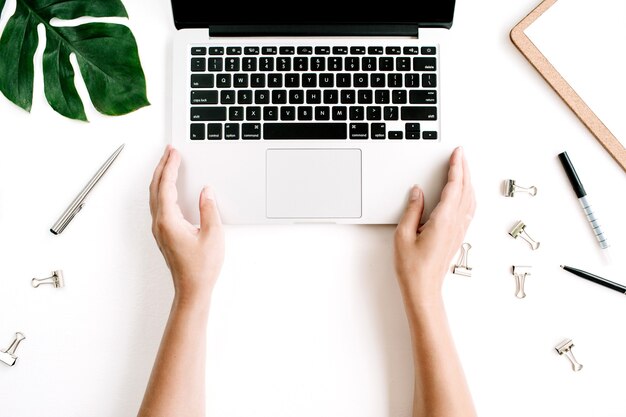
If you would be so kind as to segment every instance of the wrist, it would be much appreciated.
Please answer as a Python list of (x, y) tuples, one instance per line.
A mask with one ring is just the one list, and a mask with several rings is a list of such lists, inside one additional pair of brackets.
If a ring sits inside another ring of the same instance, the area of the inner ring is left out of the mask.
[(182, 291), (176, 290), (173, 302), (173, 309), (193, 313), (208, 314), (211, 302), (211, 291), (203, 292), (195, 291), (197, 292)]

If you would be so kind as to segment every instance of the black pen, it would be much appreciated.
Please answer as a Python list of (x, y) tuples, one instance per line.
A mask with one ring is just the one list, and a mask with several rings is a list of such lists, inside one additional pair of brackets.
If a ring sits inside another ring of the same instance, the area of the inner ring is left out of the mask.
[(601, 277), (579, 269), (573, 268), (568, 266), (560, 265), (564, 270), (569, 272), (580, 277), (606, 287), (624, 294), (626, 294), (626, 286), (616, 283)]

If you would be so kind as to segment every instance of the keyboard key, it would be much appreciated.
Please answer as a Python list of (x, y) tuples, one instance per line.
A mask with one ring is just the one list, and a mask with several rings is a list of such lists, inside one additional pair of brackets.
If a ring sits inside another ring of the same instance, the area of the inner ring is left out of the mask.
[(259, 47), (245, 47), (244, 50), (244, 54), (247, 55), (259, 55), (260, 49), (259, 51)]
[(347, 127), (346, 123), (264, 123), (263, 128), (263, 137), (267, 140), (278, 140), (301, 139), (306, 140), (347, 139)]
[(384, 48), (382, 47), (368, 47), (368, 54), (373, 55), (382, 55), (384, 52)]
[(302, 77), (302, 86), (306, 88), (313, 88), (317, 87), (317, 76), (314, 74), (303, 74)]
[(217, 91), (191, 91), (191, 104), (218, 104), (218, 96)]
[(274, 121), (278, 120), (279, 112), (278, 107), (272, 106), (268, 106), (263, 108), (263, 119), (267, 121)]
[(405, 87), (410, 88), (415, 88), (419, 87), (419, 74), (415, 74), (409, 73), (411, 74), (405, 74)]
[(286, 104), (287, 102), (287, 94), (286, 90), (273, 90), (272, 93), (272, 104)]
[(319, 46), (314, 48), (316, 49), (314, 50), (316, 55), (326, 55), (330, 54), (330, 47), (324, 46)]
[(385, 79), (384, 74), (376, 73), (372, 74), (371, 75), (370, 82), (371, 86), (376, 88), (385, 87)]
[(290, 90), (289, 93), (289, 103), (292, 104), (303, 104), (304, 102), (304, 91), (302, 90)]
[(350, 139), (368, 139), (369, 135), (368, 134), (368, 124), (366, 123), (350, 123)]
[(336, 75), (336, 81), (337, 87), (346, 88), (352, 87), (351, 86), (351, 79), (350, 74), (341, 73)]
[(208, 61), (208, 71), (212, 72), (216, 72), (224, 70), (223, 69), (223, 59), (221, 58), (210, 58), (206, 61)]
[(242, 58), (242, 70), (248, 72), (257, 70), (257, 58), (252, 57)]
[(394, 67), (394, 63), (393, 58), (389, 57), (382, 57), (380, 58), (379, 59), (379, 63), (380, 71), (393, 71)]
[(223, 55), (224, 53), (224, 48), (222, 47), (210, 47), (209, 50), (209, 55)]
[(419, 49), (418, 47), (414, 47), (410, 46), (412, 47), (404, 47), (403, 50), (404, 55), (418, 55), (419, 53)]
[(313, 108), (310, 106), (302, 106), (298, 107), (298, 120), (303, 120), (307, 121), (313, 119)]
[(306, 57), (298, 57), (294, 58), (293, 63), (294, 71), (308, 71), (308, 58)]
[(349, 109), (350, 119), (353, 120), (365, 120), (364, 109), (364, 107), (358, 106), (351, 106)]
[(278, 57), (276, 60), (276, 70), (279, 71), (283, 71), (288, 72), (286, 71), (291, 71), (291, 57)]
[(248, 86), (248, 74), (236, 74), (235, 76), (234, 74), (233, 84), (235, 88), (247, 88)]
[(265, 74), (252, 74), (251, 77), (251, 87), (256, 88), (264, 88), (266, 85), (266, 79)]
[(263, 58), (259, 58), (259, 70), (262, 71), (273, 71), (274, 69), (274, 58), (272, 57), (261, 57)]
[(405, 125), (405, 129), (408, 133), (409, 131), (413, 132), (417, 131), (417, 132), (421, 131), (421, 128), (420, 123), (406, 123)]
[(336, 90), (324, 90), (323, 93), (323, 100), (324, 104), (337, 104), (338, 102), (339, 96), (339, 92)]
[(307, 104), (321, 104), (322, 94), (320, 90), (307, 90), (306, 93), (306, 100)]
[(354, 47), (350, 47), (350, 54), (355, 55), (361, 55), (365, 54), (366, 50), (366, 48), (365, 47), (357, 46), (352, 46)]
[(295, 54), (295, 48), (293, 47), (280, 47), (279, 50), (280, 54), (283, 55), (291, 55)]
[(191, 74), (191, 88), (214, 88), (214, 74)]
[(422, 47), (421, 50), (422, 55), (436, 55), (436, 48), (434, 47)]
[(328, 60), (328, 70), (331, 71), (342, 71), (343, 65), (343, 63), (342, 58), (338, 57), (329, 57)]
[(250, 90), (240, 90), (242, 91), (238, 91), (238, 104), (252, 104), (253, 98), (253, 92)]
[(368, 76), (365, 74), (359, 73), (361, 74), (354, 74), (354, 87), (368, 87)]
[(383, 110), (383, 111), (384, 120), (398, 120), (399, 116), (398, 109), (398, 107), (394, 106), (385, 106)]
[(409, 93), (409, 104), (437, 104), (437, 94), (436, 90), (411, 90)]
[(242, 51), (242, 48), (240, 47), (227, 47), (226, 51), (227, 55), (241, 55)]
[(358, 103), (361, 104), (371, 104), (373, 101), (373, 95), (371, 90), (358, 90), (357, 93)]
[(388, 134), (389, 135), (389, 139), (397, 140), (398, 139), (403, 139), (403, 132), (401, 131), (389, 131)]
[(386, 54), (389, 55), (397, 55), (401, 54), (401, 48), (399, 47), (390, 46), (386, 47)]
[(312, 57), (310, 61), (311, 72), (312, 71), (325, 71), (325, 66), (326, 68), (325, 62), (325, 58), (321, 57)]
[(423, 139), (430, 140), (435, 140), (439, 137), (438, 136), (436, 131), (424, 131), (422, 135), (423, 135)]
[(207, 126), (207, 138), (210, 140), (221, 140), (222, 138), (222, 124), (220, 123), (209, 123)]
[(377, 67), (377, 63), (376, 58), (372, 57), (364, 57), (362, 60), (362, 70), (365, 71), (376, 71)]
[(380, 120), (382, 119), (381, 112), (381, 107), (375, 106), (368, 106), (366, 110), (367, 116), (367, 120)]
[(220, 93), (220, 100), (221, 104), (235, 104), (236, 100), (236, 98), (235, 91), (231, 90), (222, 90)]
[(334, 55), (347, 55), (348, 53), (348, 48), (344, 46), (335, 46), (337, 47), (333, 47), (332, 50)]
[(191, 107), (191, 117), (190, 117), (192, 121), (226, 121), (226, 107)]
[(396, 60), (396, 70), (399, 71), (410, 71), (410, 58), (402, 57), (398, 57)]
[(388, 74), (388, 87), (395, 88), (403, 87), (402, 86), (402, 74), (398, 74), (390, 73), (392, 74)]
[(330, 108), (325, 106), (321, 106), (319, 107), (315, 107), (315, 120), (330, 120)]
[(437, 120), (437, 107), (411, 107), (405, 106), (401, 108), (401, 120), (414, 120), (418, 121), (423, 120)]
[(205, 47), (192, 47), (191, 50), (191, 55), (206, 55), (207, 53), (207, 48)]
[(261, 125), (257, 123), (243, 123), (242, 126), (241, 133), (242, 139), (261, 139)]
[(255, 104), (269, 104), (270, 100), (270, 92), (267, 90), (256, 90), (255, 93)]
[(405, 104), (407, 101), (407, 95), (406, 90), (393, 90), (392, 93), (392, 103), (395, 104)]
[(332, 119), (335, 120), (347, 120), (347, 107), (343, 106), (334, 106), (332, 109)]
[(271, 47), (262, 47), (262, 54), (265, 55), (276, 55), (277, 53), (277, 48), (273, 46), (269, 46)]
[(205, 124), (201, 123), (192, 123), (190, 126), (190, 139), (193, 140), (204, 140), (205, 138)]
[(269, 74), (268, 77), (268, 87), (273, 88), (279, 88), (283, 87), (283, 75), (281, 74)]
[(386, 127), (385, 123), (372, 123), (371, 126), (371, 138), (374, 139), (385, 139), (386, 137)]
[(220, 88), (230, 88), (231, 86), (231, 75), (229, 74), (221, 74), (217, 76), (217, 87)]
[(281, 107), (280, 112), (281, 110), (281, 120), (288, 121), (290, 121), (295, 120), (296, 112), (296, 108), (294, 107), (288, 106), (290, 107)]
[(225, 65), (226, 71), (232, 72), (241, 70), (240, 69), (240, 59), (238, 58), (227, 58), (225, 61)]
[(256, 106), (246, 107), (246, 120), (252, 121), (256, 121), (261, 120), (261, 108)]
[(206, 69), (206, 59), (204, 58), (192, 58), (191, 61), (191, 71), (194, 72), (204, 72)]
[(229, 120), (232, 121), (243, 121), (244, 119), (244, 108), (242, 107), (230, 107), (229, 110)]
[(390, 100), (390, 94), (389, 90), (376, 90), (374, 93), (374, 102), (377, 104), (389, 104)]
[(341, 98), (341, 103), (344, 104), (352, 104), (356, 103), (356, 94), (354, 90), (343, 90), (340, 92)]
[(413, 139), (415, 140), (420, 139), (420, 135), (421, 135), (420, 131), (407, 131), (406, 134), (406, 138), (409, 139)]
[(297, 47), (297, 54), (300, 55), (311, 55), (313, 52), (313, 48), (309, 46), (299, 46), (301, 47)]
[(300, 75), (298, 74), (286, 74), (285, 77), (285, 87), (296, 88), (300, 87)]
[(345, 70), (348, 71), (359, 71), (359, 66), (360, 68), (359, 62), (359, 58), (353, 57), (346, 57), (345, 60)]
[(413, 71), (436, 71), (436, 59), (434, 58), (417, 57), (413, 59)]
[(226, 123), (224, 127), (224, 136), (226, 140), (235, 140), (239, 139), (239, 124), (237, 123)]
[(425, 73), (427, 74), (422, 74), (422, 87), (427, 88), (435, 88), (437, 85), (437, 81), (436, 74)]
[(334, 87), (334, 75), (332, 74), (320, 74), (319, 77), (319, 86), (322, 87)]

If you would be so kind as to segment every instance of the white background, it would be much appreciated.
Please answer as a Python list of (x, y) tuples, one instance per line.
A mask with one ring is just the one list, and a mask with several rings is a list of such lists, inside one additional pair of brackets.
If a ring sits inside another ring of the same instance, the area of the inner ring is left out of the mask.
[[(568, 415), (573, 416), (624, 416), (626, 409), (622, 399), (626, 372), (624, 323), (625, 297), (560, 271), (562, 262), (625, 282), (618, 268), (624, 248), (626, 175), (510, 43), (507, 32), (537, 4), (534, 0), (458, 2), (453, 31), (440, 31), (445, 142), (464, 145), (470, 161), (479, 206), (467, 240), (474, 246), (470, 255), (473, 277), (448, 276), (444, 289), (450, 322), (480, 416)], [(37, 50), (34, 106), (30, 115), (2, 98), (0, 104), (0, 342), (4, 350), (17, 330), (26, 334), (13, 369), (0, 364), (0, 415), (10, 417), (127, 416), (137, 412), (173, 297), (170, 276), (151, 236), (147, 190), (152, 171), (170, 136), (172, 20), (169, 1), (125, 1), (146, 74), (151, 106), (120, 118), (101, 117), (87, 104), (90, 123), (73, 122), (55, 114), (44, 101), (40, 67), (42, 47)], [(392, 226), (316, 226), (226, 227), (227, 257), (216, 289), (210, 318), (207, 379), (208, 410), (210, 416), (409, 416), (412, 402), (412, 365), (408, 329), (392, 266)], [(613, 246), (614, 268), (604, 267), (600, 252), (556, 156), (565, 149), (570, 153)], [(86, 206), (61, 236), (52, 236), (47, 230), (95, 170), (122, 141), (127, 147), (92, 195)], [(537, 198), (501, 196), (501, 182), (508, 177), (540, 189)], [(507, 235), (509, 228), (521, 218), (542, 247), (535, 252)], [(567, 336), (575, 341), (574, 351), (585, 369), (575, 374), (566, 359), (555, 354), (554, 346)], [(527, 279), (527, 299), (514, 298), (513, 265), (533, 265), (533, 275)], [(54, 269), (65, 270), (66, 288), (30, 288), (30, 278), (47, 276)]]

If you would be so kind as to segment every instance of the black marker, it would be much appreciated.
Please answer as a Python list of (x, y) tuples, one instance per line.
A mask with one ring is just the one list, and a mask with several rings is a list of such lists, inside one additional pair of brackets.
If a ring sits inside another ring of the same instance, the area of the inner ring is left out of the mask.
[(606, 287), (619, 292), (626, 295), (626, 286), (622, 285), (598, 276), (585, 271), (567, 266), (561, 265), (564, 270), (590, 281), (595, 283)]

